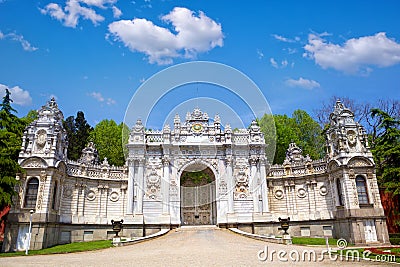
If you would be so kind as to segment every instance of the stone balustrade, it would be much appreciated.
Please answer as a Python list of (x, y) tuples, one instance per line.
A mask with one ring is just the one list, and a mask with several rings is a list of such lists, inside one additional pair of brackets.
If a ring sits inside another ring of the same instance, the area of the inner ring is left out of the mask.
[(281, 165), (277, 164), (271, 166), (270, 171), (268, 175), (268, 177), (282, 177), (286, 176), (303, 177), (304, 175), (311, 174), (321, 174), (326, 173), (327, 169), (327, 164), (325, 160), (323, 159), (319, 159), (321, 160), (315, 160), (308, 163), (304, 162), (300, 163), (293, 163), (289, 165)]
[(112, 166), (104, 164), (94, 165), (96, 164), (85, 164), (71, 160), (67, 160), (67, 172), (70, 176), (79, 178), (83, 177), (93, 179), (99, 179), (122, 180), (128, 180), (128, 172), (127, 167), (123, 166), (122, 167), (116, 166)]

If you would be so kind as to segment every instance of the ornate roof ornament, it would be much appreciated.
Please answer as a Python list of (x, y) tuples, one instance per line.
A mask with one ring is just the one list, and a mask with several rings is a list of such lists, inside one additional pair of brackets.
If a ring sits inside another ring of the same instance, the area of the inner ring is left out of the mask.
[(140, 119), (138, 119), (136, 123), (133, 127), (132, 131), (135, 132), (142, 132), (144, 131), (144, 127), (142, 123), (142, 120)]
[(251, 123), (250, 130), (253, 132), (260, 132), (260, 128), (257, 122), (255, 121), (257, 120), (253, 120)]
[(166, 124), (163, 129), (163, 132), (166, 133), (170, 133), (171, 131), (169, 124)]
[(64, 118), (63, 113), (59, 110), (58, 106), (54, 97), (52, 97), (51, 100), (46, 103), (38, 112), (38, 121), (47, 122), (45, 121), (51, 122), (55, 121), (57, 122), (61, 122)]
[(180, 122), (180, 118), (179, 114), (176, 114), (174, 118), (174, 123), (177, 124), (177, 123), (180, 124), (181, 120)]
[(195, 108), (192, 113), (188, 112), (186, 115), (186, 120), (187, 122), (198, 121), (204, 121), (208, 122), (209, 118), (208, 114), (204, 112), (204, 113), (199, 109), (201, 108)]
[(89, 142), (85, 148), (82, 151), (81, 157), (79, 158), (78, 162), (86, 164), (99, 164), (99, 158), (97, 148), (96, 150), (95, 145), (93, 142)]
[(354, 117), (354, 113), (348, 108), (338, 99), (335, 104), (334, 110), (330, 115), (330, 124), (333, 125), (339, 125), (350, 124), (355, 124)]
[[(302, 154), (302, 149), (297, 146), (296, 143), (293, 142), (289, 144), (289, 148), (287, 149), (286, 156), (284, 163), (285, 164), (293, 163), (297, 163), (304, 162), (305, 159), (303, 155)], [(309, 156), (308, 157), (309, 159)]]
[(221, 122), (219, 114), (215, 114), (214, 121), (214, 123), (220, 123)]

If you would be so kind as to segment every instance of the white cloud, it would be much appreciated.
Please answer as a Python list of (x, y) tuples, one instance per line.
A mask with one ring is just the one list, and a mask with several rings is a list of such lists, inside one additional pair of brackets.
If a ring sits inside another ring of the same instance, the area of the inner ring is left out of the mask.
[(160, 18), (162, 21), (172, 24), (174, 32), (166, 28), (160, 27), (156, 25), (151, 21), (144, 19), (136, 18), (132, 20), (122, 20), (111, 23), (108, 28), (110, 33), (114, 38), (114, 41), (120, 41), (124, 43), (126, 47), (133, 51), (141, 52), (147, 55), (150, 63), (167, 64), (171, 64), (174, 58), (183, 57), (188, 58), (192, 58), (201, 52), (206, 52), (218, 46), (223, 47), (223, 35), (221, 25), (208, 17), (200, 10), (198, 16), (192, 11), (186, 8), (179, 7), (175, 7), (170, 13)]
[(116, 104), (116, 101), (115, 100), (111, 98), (107, 98), (107, 99), (104, 97), (103, 96), (100, 92), (92, 92), (88, 95), (90, 96), (99, 102), (105, 103), (104, 102), (108, 105), (112, 105)]
[(0, 93), (1, 97), (4, 97), (5, 95), (5, 89), (8, 88), (10, 92), (10, 97), (13, 101), (14, 104), (22, 106), (28, 106), (32, 104), (32, 99), (29, 92), (26, 90), (21, 89), (19, 86), (15, 86), (11, 88), (5, 85), (1, 84), (0, 85)]
[(15, 33), (11, 33), (5, 34), (0, 31), (0, 39), (7, 39), (20, 43), (23, 49), (23, 50), (31, 52), (38, 50), (38, 48), (31, 45), (31, 43), (26, 40), (25, 40), (23, 36)]
[(257, 54), (259, 59), (262, 59), (264, 56), (263, 52), (261, 50), (257, 49)]
[(112, 6), (112, 9), (114, 18), (118, 18), (122, 15), (122, 11), (118, 8), (116, 6)]
[[(270, 60), (271, 66), (277, 69), (282, 68), (282, 69), (287, 67), (289, 64), (289, 63), (286, 59), (282, 61), (281, 61), (280, 65), (274, 58), (270, 58)], [(293, 64), (295, 63), (292, 63), (292, 66), (294, 66)]]
[(284, 42), (294, 42), (294, 41), (290, 39), (276, 34), (272, 34), (273, 37), (277, 40)]
[(383, 31), (372, 36), (368, 36), (357, 38), (348, 39), (343, 45), (329, 43), (320, 36), (322, 35), (309, 34), (308, 43), (304, 48), (306, 51), (303, 56), (315, 60), (315, 63), (319, 65), (324, 69), (331, 68), (348, 73), (368, 72), (372, 71), (371, 66), (384, 67), (388, 67), (400, 63), (400, 44), (386, 36), (386, 35)]
[(297, 80), (293, 79), (289, 79), (285, 82), (288, 86), (293, 87), (298, 87), (308, 89), (319, 88), (320, 86), (320, 84), (314, 80), (305, 79), (301, 77)]
[(270, 58), (270, 60), (271, 66), (275, 68), (279, 68), (278, 64), (274, 58)]
[(95, 6), (101, 8), (106, 8), (105, 5), (109, 5), (110, 4), (112, 5), (118, 1), (116, 0), (80, 0), (80, 2), (84, 3), (89, 6)]
[(104, 98), (101, 93), (97, 92), (93, 92), (89, 94), (89, 95), (95, 99), (100, 102), (104, 102), (105, 99)]
[(108, 98), (107, 99), (106, 104), (108, 105), (112, 105), (117, 103), (116, 102), (114, 99)]
[(300, 38), (296, 36), (294, 39), (291, 39), (280, 35), (274, 34), (271, 35), (277, 40), (282, 42), (291, 43), (299, 42), (300, 40)]
[(285, 48), (287, 49), (283, 49), (285, 50), (289, 53), (287, 54), (293, 54), (297, 53), (297, 49), (295, 48)]
[(67, 0), (66, 4), (64, 8), (60, 5), (55, 3), (50, 3), (40, 10), (42, 14), (48, 14), (53, 18), (58, 20), (62, 22), (65, 26), (75, 28), (79, 22), (79, 19), (82, 18), (86, 20), (90, 20), (94, 25), (96, 25), (104, 20), (104, 17), (96, 13), (94, 9), (87, 7), (85, 7), (80, 4), (81, 2), (90, 6), (93, 5), (99, 7), (104, 8), (103, 4), (107, 3), (110, 1), (82, 0)]

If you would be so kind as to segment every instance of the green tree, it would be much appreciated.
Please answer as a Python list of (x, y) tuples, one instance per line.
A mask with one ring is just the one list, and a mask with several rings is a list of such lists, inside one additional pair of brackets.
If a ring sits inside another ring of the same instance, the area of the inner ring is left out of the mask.
[[(262, 118), (257, 120), (264, 135), (267, 146), (267, 154), (269, 158), (274, 155), (273, 164), (282, 164), (286, 156), (286, 152), (291, 142), (295, 142), (303, 151), (304, 155), (309, 154), (311, 158), (316, 159), (324, 157), (324, 139), (322, 135), (322, 130), (319, 124), (306, 112), (302, 110), (296, 110), (291, 117), (284, 115), (271, 115), (265, 114)], [(273, 147), (276, 142), (276, 147), (274, 153), (270, 153), (273, 151)]]
[(74, 160), (78, 160), (80, 156), (82, 151), (88, 143), (89, 139), (90, 133), (93, 129), (88, 123), (85, 118), (83, 111), (78, 111), (75, 119), (73, 115), (69, 117), (62, 123), (65, 129), (68, 137), (68, 158)]
[(27, 126), (35, 120), (38, 119), (38, 111), (34, 110), (30, 110), (27, 114), (27, 115), (21, 118), (25, 122), (26, 126)]
[(325, 140), (323, 135), (321, 126), (306, 112), (302, 110), (295, 110), (292, 116), (295, 124), (295, 129), (297, 129), (297, 135), (299, 140), (297, 145), (302, 148), (304, 155), (308, 154), (313, 159), (318, 159), (324, 157), (325, 153), (324, 147), (325, 145)]
[(299, 143), (299, 139), (298, 132), (299, 132), (293, 119), (285, 115), (274, 115), (276, 131), (277, 142), (276, 143), (276, 150), (274, 160), (274, 164), (280, 164), (284, 161), (288, 147), (291, 142)]
[(98, 123), (93, 130), (90, 135), (90, 139), (94, 142), (99, 153), (100, 160), (103, 161), (105, 157), (108, 159), (109, 164), (117, 166), (123, 166), (125, 162), (124, 153), (124, 149), (125, 145), (128, 141), (128, 137), (127, 133), (129, 132), (126, 125), (122, 123), (118, 125), (114, 120), (109, 120), (105, 119)]
[(10, 93), (8, 89), (6, 89), (6, 93), (0, 106), (1, 107), (0, 114), (0, 188), (0, 210), (5, 206), (12, 204), (12, 196), (16, 193), (14, 189), (17, 183), (16, 174), (24, 171), (18, 164), (18, 157), (20, 150), (22, 141), (21, 137), (26, 124), (25, 120), (19, 119), (14, 113), (17, 111), (11, 107), (12, 100), (10, 97)]
[(257, 122), (260, 127), (260, 129), (264, 134), (265, 141), (267, 145), (266, 148), (266, 156), (269, 162), (273, 164), (273, 159), (275, 158), (276, 146), (277, 139), (276, 136), (276, 131), (274, 117), (272, 114), (264, 114), (263, 118), (259, 118), (258, 117)]
[(400, 194), (400, 128), (399, 130), (400, 120), (392, 117), (387, 113), (379, 109), (371, 109), (371, 117), (375, 118), (378, 117), (380, 122), (377, 128), (378, 132), (375, 139), (371, 145), (371, 150), (374, 156), (378, 181), (380, 185), (390, 191), (395, 195)]

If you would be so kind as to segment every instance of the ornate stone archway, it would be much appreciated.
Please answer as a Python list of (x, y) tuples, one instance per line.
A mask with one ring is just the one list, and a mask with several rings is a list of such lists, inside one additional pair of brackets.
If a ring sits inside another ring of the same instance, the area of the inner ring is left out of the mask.
[(181, 225), (211, 225), (216, 224), (217, 220), (216, 203), (216, 178), (213, 168), (201, 163), (197, 161), (196, 162), (187, 166), (180, 173), (180, 207)]

